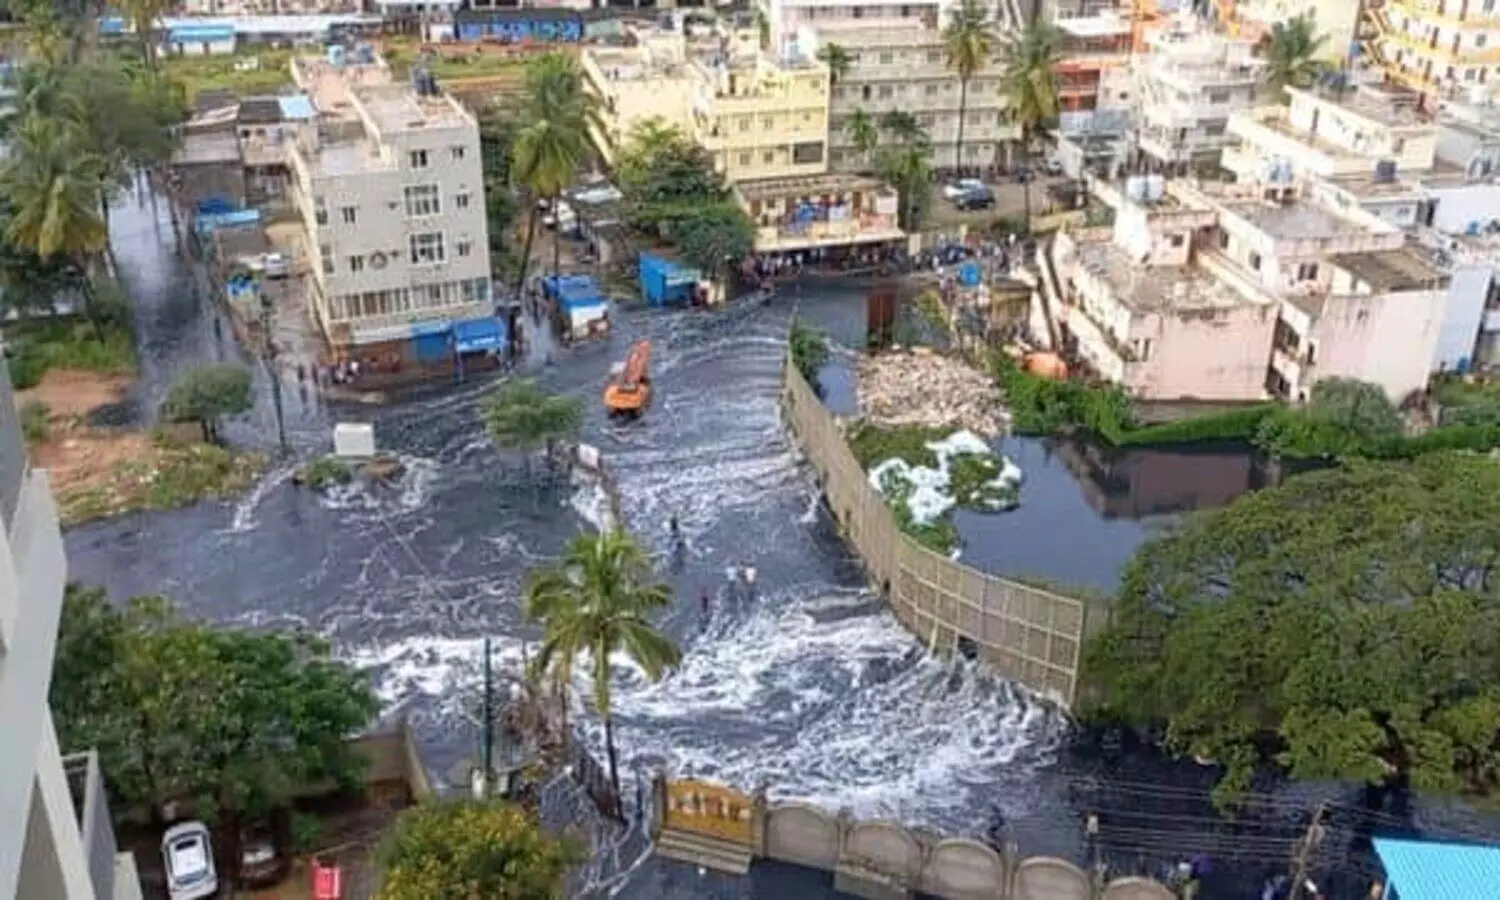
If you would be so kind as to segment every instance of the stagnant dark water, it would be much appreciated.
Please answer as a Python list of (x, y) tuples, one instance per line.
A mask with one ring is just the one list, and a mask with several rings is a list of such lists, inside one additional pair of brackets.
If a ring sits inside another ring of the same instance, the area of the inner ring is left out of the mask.
[[(1053, 853), (1085, 862), (1084, 816), (1100, 814), (1107, 855), (1121, 868), (1155, 872), (1163, 862), (1204, 851), (1220, 862), (1208, 897), (1255, 896), (1265, 874), (1285, 870), (1301, 819), (1320, 796), (1355, 803), (1352, 790), (1300, 785), (1264, 794), (1240, 826), (1224, 832), (1205, 801), (1212, 770), (1163, 762), (1150, 751), (1071, 741), (1067, 719), (980, 670), (927, 656), (863, 589), (857, 566), (837, 538), (781, 426), (776, 400), (789, 308), (745, 306), (718, 313), (625, 314), (611, 343), (582, 349), (540, 374), (551, 388), (580, 392), (590, 403), (586, 438), (601, 447), (619, 477), (626, 522), (657, 552), (681, 600), (665, 621), (686, 651), (683, 668), (658, 686), (622, 672), (616, 696), (622, 754), (628, 766), (664, 765), (678, 775), (698, 775), (867, 815), (885, 815), (950, 833), (980, 833), (999, 815), (1027, 853)], [(441, 776), (472, 751), (475, 736), (464, 712), (480, 641), (494, 637), (502, 659), (515, 663), (531, 633), (517, 614), (518, 588), (527, 570), (552, 558), (568, 538), (596, 521), (603, 500), (589, 484), (536, 491), (515, 462), (495, 454), (476, 423), (477, 383), (432, 391), (387, 407), (327, 406), (291, 392), (288, 412), (293, 442), (303, 454), (326, 448), (333, 421), (373, 421), (380, 446), (405, 458), (409, 474), (389, 490), (350, 489), (324, 498), (289, 486), (292, 463), (280, 466), (242, 501), (122, 518), (74, 530), (67, 537), (72, 577), (109, 587), (115, 596), (165, 592), (194, 613), (234, 625), (302, 624), (327, 634), (345, 655), (375, 669), (386, 700), (413, 716), (429, 766)], [(141, 311), (144, 409), (182, 365), (234, 355), (162, 238), (171, 232), (146, 203), (117, 210), (115, 248)], [(1029, 477), (1023, 509), (987, 526), (1011, 531), (1000, 550), (970, 531), (972, 561), (1027, 559), (1061, 581), (1072, 567), (1103, 583), (1151, 527), (1065, 505), (1065, 470), (1020, 446), (1012, 453)], [(609, 366), (639, 334), (654, 340), (659, 401), (642, 424), (618, 431), (601, 420), (595, 400)], [(826, 896), (828, 891), (800, 875), (761, 886), (648, 862), (615, 888), (632, 897)], [(1366, 863), (1349, 850), (1358, 835), (1352, 806), (1338, 805), (1339, 821), (1314, 869), (1353, 898), (1368, 887)], [(863, 327), (858, 285), (807, 287), (802, 312), (840, 330)], [(228, 433), (239, 442), (266, 444), (275, 431), (262, 383), (262, 404)], [(756, 566), (760, 596), (747, 603), (721, 596), (727, 566)], [(1457, 808), (1422, 807), (1419, 824), (1476, 833), (1486, 824)], [(666, 522), (676, 515), (688, 547), (674, 562)], [(719, 595), (705, 619), (695, 600), (704, 589)]]

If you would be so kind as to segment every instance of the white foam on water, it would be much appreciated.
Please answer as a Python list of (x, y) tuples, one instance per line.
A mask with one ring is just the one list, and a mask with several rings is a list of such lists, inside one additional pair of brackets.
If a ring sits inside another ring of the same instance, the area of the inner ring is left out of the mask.
[(289, 480), (295, 472), (295, 467), (284, 466), (272, 469), (263, 474), (251, 490), (236, 503), (226, 532), (232, 534), (246, 533), (255, 529), (259, 524), (255, 514), (260, 504), (273, 489)]
[(615, 527), (609, 495), (602, 481), (591, 473), (579, 466), (575, 466), (572, 477), (573, 491), (568, 500), (569, 506), (586, 522), (597, 531), (603, 532), (611, 530)]
[[(483, 638), (450, 638), (431, 636), (414, 636), (387, 644), (341, 647), (339, 655), (348, 662), (372, 673), (377, 697), (389, 708), (420, 698), (453, 698), (457, 686), (467, 687), (476, 682), (470, 676), (478, 673), (482, 664)], [(523, 657), (522, 642), (519, 638), (492, 638), (492, 656), (495, 667), (519, 669)]]

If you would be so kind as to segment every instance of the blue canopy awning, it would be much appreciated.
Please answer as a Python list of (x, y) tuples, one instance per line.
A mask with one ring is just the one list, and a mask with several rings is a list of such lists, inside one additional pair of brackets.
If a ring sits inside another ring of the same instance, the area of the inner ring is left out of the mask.
[(171, 28), (169, 32), (169, 40), (173, 43), (213, 43), (233, 40), (235, 36), (235, 28), (230, 25), (196, 25), (194, 26), (179, 26)]
[(457, 322), (454, 326), (455, 347), (459, 354), (504, 348), (506, 341), (506, 328), (499, 318), (488, 317)]
[(1388, 886), (1400, 900), (1470, 900), (1500, 900), (1500, 847), (1438, 842), (1375, 838), (1373, 844), (1387, 875)]

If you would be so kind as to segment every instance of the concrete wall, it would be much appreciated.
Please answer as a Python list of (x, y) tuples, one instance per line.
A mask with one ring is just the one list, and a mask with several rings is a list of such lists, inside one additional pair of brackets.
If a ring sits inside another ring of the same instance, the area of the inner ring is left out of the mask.
[(845, 537), (863, 559), (872, 584), (885, 597), (898, 619), (932, 650), (946, 652), (971, 648), (1003, 675), (1063, 705), (1071, 705), (1077, 690), (1079, 658), (1083, 638), (1106, 620), (1105, 610), (1089, 610), (1081, 601), (981, 572), (928, 550), (900, 533), (891, 513), (848, 448), (839, 425), (792, 365), (785, 368), (785, 415), (801, 449), (812, 465)]
[[(1092, 878), (1072, 863), (1055, 857), (1019, 858), (1013, 845), (1002, 853), (973, 839), (932, 837), (887, 820), (858, 820), (846, 811), (834, 815), (801, 802), (766, 803), (763, 792), (751, 795), (694, 781), (669, 781), (659, 776), (656, 797), (665, 799), (656, 806), (653, 835), (669, 832), (676, 842), (694, 837), (739, 845), (757, 857), (835, 873), (840, 889), (865, 897), (911, 896), (915, 891), (946, 900), (1171, 900), (1173, 894), (1154, 880), (1133, 877), (1117, 879), (1098, 891)], [(695, 816), (678, 815), (685, 798), (700, 800), (709, 793), (726, 802), (723, 808), (697, 803)], [(748, 823), (742, 819), (742, 811), (749, 810)]]

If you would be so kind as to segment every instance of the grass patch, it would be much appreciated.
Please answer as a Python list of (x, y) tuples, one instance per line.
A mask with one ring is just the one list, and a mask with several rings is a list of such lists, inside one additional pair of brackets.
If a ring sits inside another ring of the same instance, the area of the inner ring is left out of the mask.
[(46, 442), (51, 436), (51, 413), (49, 407), (40, 401), (32, 400), (24, 404), (19, 411), (23, 433), (27, 442), (34, 445)]
[(126, 374), (134, 371), (136, 359), (133, 337), (128, 324), (112, 323), (105, 326), (102, 340), (88, 321), (81, 317), (67, 316), (24, 321), (5, 327), (10, 377), (15, 388), (24, 389), (37, 385), (49, 369), (62, 368), (105, 374)]
[(144, 458), (119, 462), (103, 478), (63, 492), (59, 499), (61, 521), (67, 526), (133, 511), (178, 508), (211, 499), (225, 499), (246, 491), (265, 469), (266, 457), (255, 453), (240, 453), (215, 445), (185, 442), (162, 435), (154, 435), (149, 452)]
[[(183, 85), (189, 102), (194, 102), (199, 94), (205, 91), (228, 90), (241, 97), (259, 94), (274, 94), (294, 83), (290, 70), (291, 50), (264, 49), (251, 53), (229, 55), (177, 56), (167, 57), (161, 60), (162, 71)], [(241, 69), (236, 66), (254, 60), (259, 64), (253, 69)]]
[(888, 428), (861, 422), (848, 434), (848, 445), (863, 469), (868, 470), (889, 459), (899, 459), (911, 466), (933, 468), (938, 466), (938, 457), (926, 444), (939, 441), (951, 434), (954, 429), (915, 427)]
[(315, 490), (322, 490), (337, 485), (349, 484), (354, 479), (354, 469), (348, 462), (333, 456), (323, 456), (313, 461), (298, 474), (301, 483)]
[(917, 522), (910, 508), (909, 501), (915, 490), (914, 484), (889, 470), (881, 480), (881, 493), (900, 530), (923, 546), (946, 556), (960, 545), (960, 539), (955, 525), (946, 516), (930, 522)]
[(1010, 485), (996, 482), (1002, 472), (1002, 461), (996, 457), (964, 454), (950, 458), (948, 471), (949, 477), (949, 491), (957, 506), (978, 511), (999, 511), (1013, 507), (1018, 501), (1018, 491)]

